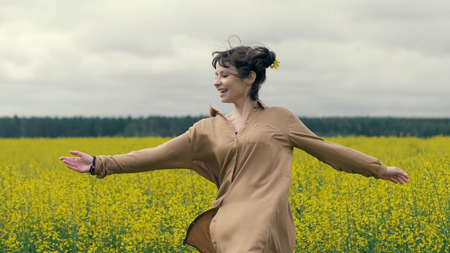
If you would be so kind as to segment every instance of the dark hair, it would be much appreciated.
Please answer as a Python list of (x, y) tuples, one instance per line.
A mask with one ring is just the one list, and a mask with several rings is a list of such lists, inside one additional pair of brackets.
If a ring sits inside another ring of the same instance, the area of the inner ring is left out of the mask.
[(212, 64), (215, 69), (217, 64), (227, 68), (234, 65), (238, 72), (237, 76), (240, 78), (247, 78), (252, 70), (256, 73), (256, 78), (251, 87), (249, 96), (253, 100), (258, 100), (258, 93), (262, 83), (266, 80), (266, 69), (273, 64), (276, 58), (276, 54), (265, 47), (260, 46), (256, 47), (242, 46), (237, 46), (225, 51), (216, 51), (212, 53), (213, 57)]

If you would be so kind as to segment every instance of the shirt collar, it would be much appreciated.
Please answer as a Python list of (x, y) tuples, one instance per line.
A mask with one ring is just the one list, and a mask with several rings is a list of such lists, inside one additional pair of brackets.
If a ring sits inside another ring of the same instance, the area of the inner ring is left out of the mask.
[(261, 100), (257, 100), (257, 106), (262, 109), (265, 109), (267, 107)]
[(210, 109), (209, 107), (211, 117), (215, 117), (216, 115), (219, 111), (212, 107), (211, 102), (210, 105)]
[[(265, 109), (267, 107), (261, 100), (257, 100), (257, 105), (252, 109), (256, 110), (260, 108), (263, 109)], [(215, 117), (219, 111), (212, 107), (211, 102), (210, 105), (210, 113), (211, 117)]]

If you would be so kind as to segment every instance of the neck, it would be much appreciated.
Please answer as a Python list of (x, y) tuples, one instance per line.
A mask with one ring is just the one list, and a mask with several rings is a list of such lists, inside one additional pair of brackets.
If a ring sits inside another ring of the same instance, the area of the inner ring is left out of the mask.
[(232, 113), (235, 118), (246, 118), (254, 106), (256, 106), (257, 103), (258, 102), (253, 100), (249, 97), (247, 97), (241, 101), (234, 103), (234, 110)]

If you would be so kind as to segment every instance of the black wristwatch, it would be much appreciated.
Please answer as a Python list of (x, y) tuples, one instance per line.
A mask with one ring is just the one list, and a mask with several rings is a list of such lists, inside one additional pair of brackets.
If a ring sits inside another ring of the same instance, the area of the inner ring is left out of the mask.
[(96, 160), (96, 156), (93, 156), (93, 159), (91, 167), (90, 165), (89, 174), (91, 175), (95, 175), (95, 168)]

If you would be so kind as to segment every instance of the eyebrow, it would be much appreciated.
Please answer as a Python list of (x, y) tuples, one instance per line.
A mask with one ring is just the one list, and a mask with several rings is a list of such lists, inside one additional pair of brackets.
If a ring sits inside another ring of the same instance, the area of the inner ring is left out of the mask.
[(226, 73), (229, 74), (234, 74), (230, 71), (225, 69), (226, 70), (222, 70), (218, 72), (216, 70), (215, 75)]

